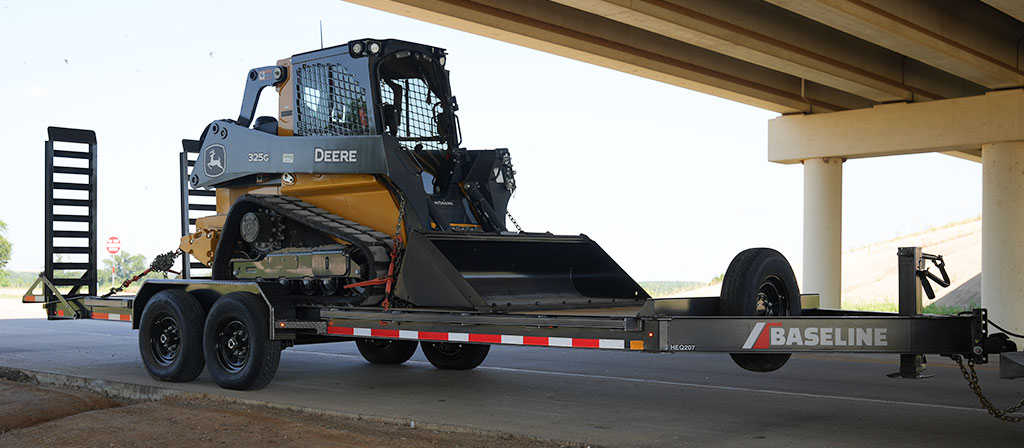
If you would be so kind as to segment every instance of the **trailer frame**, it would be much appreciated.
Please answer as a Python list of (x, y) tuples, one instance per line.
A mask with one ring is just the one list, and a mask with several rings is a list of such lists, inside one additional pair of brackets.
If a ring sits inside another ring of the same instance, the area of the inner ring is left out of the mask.
[[(177, 289), (194, 295), (207, 311), (219, 297), (234, 291), (258, 294), (269, 308), (268, 328), (271, 339), (284, 341), (286, 345), (350, 340), (361, 338), (600, 349), (657, 352), (778, 353), (818, 352), (835, 353), (890, 353), (915, 356), (925, 354), (962, 355), (986, 363), (987, 313), (983, 308), (959, 315), (934, 315), (836, 310), (816, 308), (817, 294), (802, 294), (800, 302), (812, 306), (802, 309), (800, 316), (757, 317), (717, 315), (719, 297), (677, 298), (651, 298), (638, 307), (582, 309), (553, 309), (548, 311), (499, 313), (438, 309), (390, 309), (359, 307), (321, 307), (292, 305), (293, 297), (281, 294), (277, 282), (258, 282), (177, 279), (147, 280), (137, 294), (107, 297), (77, 296), (46, 303), (54, 311), (50, 318), (66, 318), (62, 311), (80, 309), (80, 318), (129, 321), (136, 330), (146, 301), (160, 290)], [(905, 263), (905, 258), (920, 259), (920, 248), (900, 249), (901, 266), (920, 266), (920, 262)], [(921, 290), (922, 276), (903, 268), (901, 278), (913, 278), (911, 292)]]

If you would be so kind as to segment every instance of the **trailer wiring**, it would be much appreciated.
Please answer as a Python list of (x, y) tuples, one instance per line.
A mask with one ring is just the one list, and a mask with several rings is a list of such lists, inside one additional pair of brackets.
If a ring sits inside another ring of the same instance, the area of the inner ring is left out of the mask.
[[(968, 381), (969, 385), (978, 398), (980, 403), (991, 415), (1000, 420), (1010, 422), (1020, 422), (1024, 421), (1024, 416), (1019, 416), (1009, 415), (1024, 409), (1024, 398), (1016, 405), (1006, 409), (998, 409), (993, 404), (984, 394), (980, 386), (973, 359), (967, 358), (966, 367), (963, 358), (959, 355), (953, 355), (952, 358), (959, 366), (964, 378)], [(1007, 330), (990, 319), (988, 319), (987, 323), (1008, 335), (1019, 338), (1024, 338), (1022, 335)], [(971, 315), (971, 311), (958, 312), (958, 316)]]
[(1018, 334), (1005, 329), (996, 323), (990, 320), (989, 319), (988, 323), (999, 330), (1007, 334), (1008, 335), (1019, 338), (1024, 338), (1024, 335)]

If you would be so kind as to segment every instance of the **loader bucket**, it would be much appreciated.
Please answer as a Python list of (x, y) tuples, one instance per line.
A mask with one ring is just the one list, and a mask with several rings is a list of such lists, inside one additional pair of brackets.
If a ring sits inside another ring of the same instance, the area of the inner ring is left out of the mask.
[(399, 278), (397, 295), (421, 307), (457, 308), (481, 310), (531, 310), (582, 307), (624, 306), (640, 303), (650, 296), (617, 265), (599, 245), (585, 236), (561, 236), (542, 234), (493, 235), (442, 234), (411, 232)]

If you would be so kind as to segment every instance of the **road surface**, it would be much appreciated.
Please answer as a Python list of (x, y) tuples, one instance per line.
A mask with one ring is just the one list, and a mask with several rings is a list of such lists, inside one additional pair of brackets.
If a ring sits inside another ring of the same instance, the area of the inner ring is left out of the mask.
[[(284, 350), (279, 372), (270, 387), (253, 393), (220, 390), (205, 373), (191, 384), (157, 383), (146, 374), (138, 354), (136, 334), (127, 323), (96, 321), (47, 321), (40, 319), (0, 320), (0, 366), (12, 367), (269, 401), (353, 414), (401, 418), (606, 446), (883, 446), (937, 446), (1024, 447), (1024, 423), (1000, 423), (983, 411), (953, 362), (930, 356), (928, 372), (936, 376), (925, 380), (890, 379), (884, 375), (897, 370), (896, 356), (852, 355), (800, 355), (775, 374), (754, 374), (735, 367), (728, 356), (707, 354), (653, 354), (571, 349), (494, 346), (483, 366), (471, 371), (443, 371), (432, 368), (419, 353), (403, 366), (377, 366), (364, 363), (353, 343), (298, 346)], [(1024, 380), (998, 380), (997, 363), (979, 367), (982, 385), (997, 404), (1007, 407), (1024, 397)]]

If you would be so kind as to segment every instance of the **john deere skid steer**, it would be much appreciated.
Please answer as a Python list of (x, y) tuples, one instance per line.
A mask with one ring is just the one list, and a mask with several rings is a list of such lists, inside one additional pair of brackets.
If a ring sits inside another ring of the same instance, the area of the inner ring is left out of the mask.
[[(387, 299), (389, 306), (501, 311), (575, 307), (621, 306), (640, 302), (649, 296), (594, 242), (587, 237), (508, 231), (506, 206), (517, 185), (508, 149), (470, 150), (462, 148), (456, 100), (451, 92), (444, 49), (395, 40), (363, 39), (341, 46), (299, 54), (271, 66), (250, 70), (239, 118), (212, 122), (201, 135), (199, 156), (189, 178), (192, 187), (216, 188), (216, 215), (199, 219), (195, 232), (182, 238), (181, 249), (212, 268), (213, 279), (275, 281), (303, 302), (371, 307)], [(273, 86), (279, 94), (279, 116), (253, 118), (261, 90)]]

